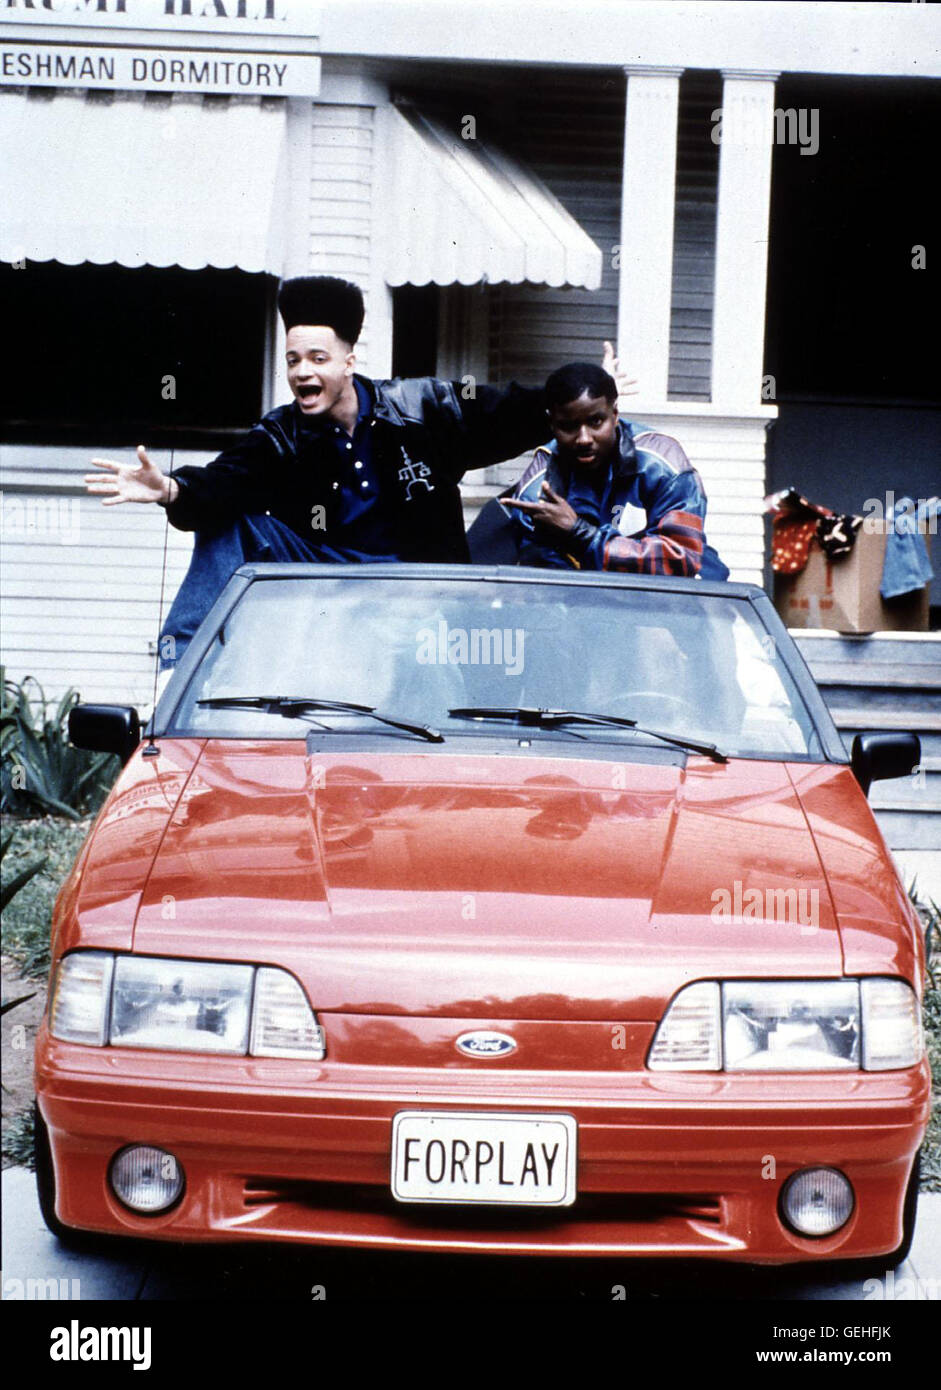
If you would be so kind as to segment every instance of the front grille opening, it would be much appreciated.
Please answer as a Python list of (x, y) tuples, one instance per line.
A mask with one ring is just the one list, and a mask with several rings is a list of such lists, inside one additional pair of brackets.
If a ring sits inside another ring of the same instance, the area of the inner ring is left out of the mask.
[(571, 1208), (556, 1208), (447, 1203), (397, 1203), (386, 1186), (253, 1177), (245, 1180), (243, 1198), (246, 1209), (285, 1204), (310, 1210), (359, 1213), (371, 1212), (404, 1220), (421, 1227), (472, 1225), (475, 1230), (538, 1227), (584, 1221), (643, 1225), (672, 1219), (720, 1225), (722, 1215), (719, 1197), (708, 1194), (608, 1193), (580, 1192)]

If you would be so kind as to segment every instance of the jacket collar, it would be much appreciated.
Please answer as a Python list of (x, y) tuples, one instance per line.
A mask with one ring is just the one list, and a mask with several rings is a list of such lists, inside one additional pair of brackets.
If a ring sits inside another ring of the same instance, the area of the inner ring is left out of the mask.
[(382, 388), (382, 383), (356, 374), (354, 379), (364, 388), (372, 404), (372, 414), (375, 419), (384, 421), (397, 425), (403, 425), (405, 420), (391, 398)]

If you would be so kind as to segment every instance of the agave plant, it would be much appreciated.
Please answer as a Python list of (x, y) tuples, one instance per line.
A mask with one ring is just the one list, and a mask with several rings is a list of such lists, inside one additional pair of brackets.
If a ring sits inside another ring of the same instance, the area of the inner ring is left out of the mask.
[(51, 706), (39, 682), (28, 676), (20, 683), (7, 680), (1, 668), (3, 694), (0, 709), (0, 810), (19, 815), (54, 813), (78, 820), (81, 815), (97, 808), (118, 771), (119, 761), (113, 755), (76, 749), (68, 742), (67, 725), (69, 712), (80, 698), (74, 689), (69, 690), (55, 706)]
[(935, 974), (936, 961), (935, 954), (941, 946), (941, 908), (933, 898), (922, 898), (918, 890), (916, 876), (907, 889), (910, 900), (922, 919), (925, 929), (925, 942), (926, 974), (930, 988), (936, 990), (938, 986)]

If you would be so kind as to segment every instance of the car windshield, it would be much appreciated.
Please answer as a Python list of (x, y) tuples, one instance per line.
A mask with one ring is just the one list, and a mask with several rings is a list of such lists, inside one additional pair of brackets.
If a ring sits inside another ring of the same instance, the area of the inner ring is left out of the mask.
[(211, 644), (176, 709), (171, 732), (246, 738), (301, 738), (313, 720), (318, 729), (409, 737), (353, 711), (314, 710), (282, 701), (343, 702), (371, 707), (388, 717), (434, 727), (450, 740), (471, 737), (619, 743), (657, 740), (626, 727), (571, 721), (521, 727), (505, 711), (526, 710), (577, 711), (635, 721), (649, 729), (713, 744), (727, 756), (812, 755), (820, 750), (812, 719), (771, 637), (747, 600), (678, 591), (567, 583), (364, 578), (259, 578), (249, 586)]

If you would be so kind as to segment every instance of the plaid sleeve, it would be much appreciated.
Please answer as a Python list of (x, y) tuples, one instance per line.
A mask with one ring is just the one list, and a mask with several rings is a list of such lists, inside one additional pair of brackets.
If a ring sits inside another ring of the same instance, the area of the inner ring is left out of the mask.
[(684, 577), (695, 577), (701, 566), (704, 543), (703, 521), (694, 513), (677, 509), (667, 512), (654, 527), (642, 537), (633, 539), (622, 536), (609, 526), (601, 527), (592, 548), (597, 545), (601, 563), (597, 567), (604, 570)]

